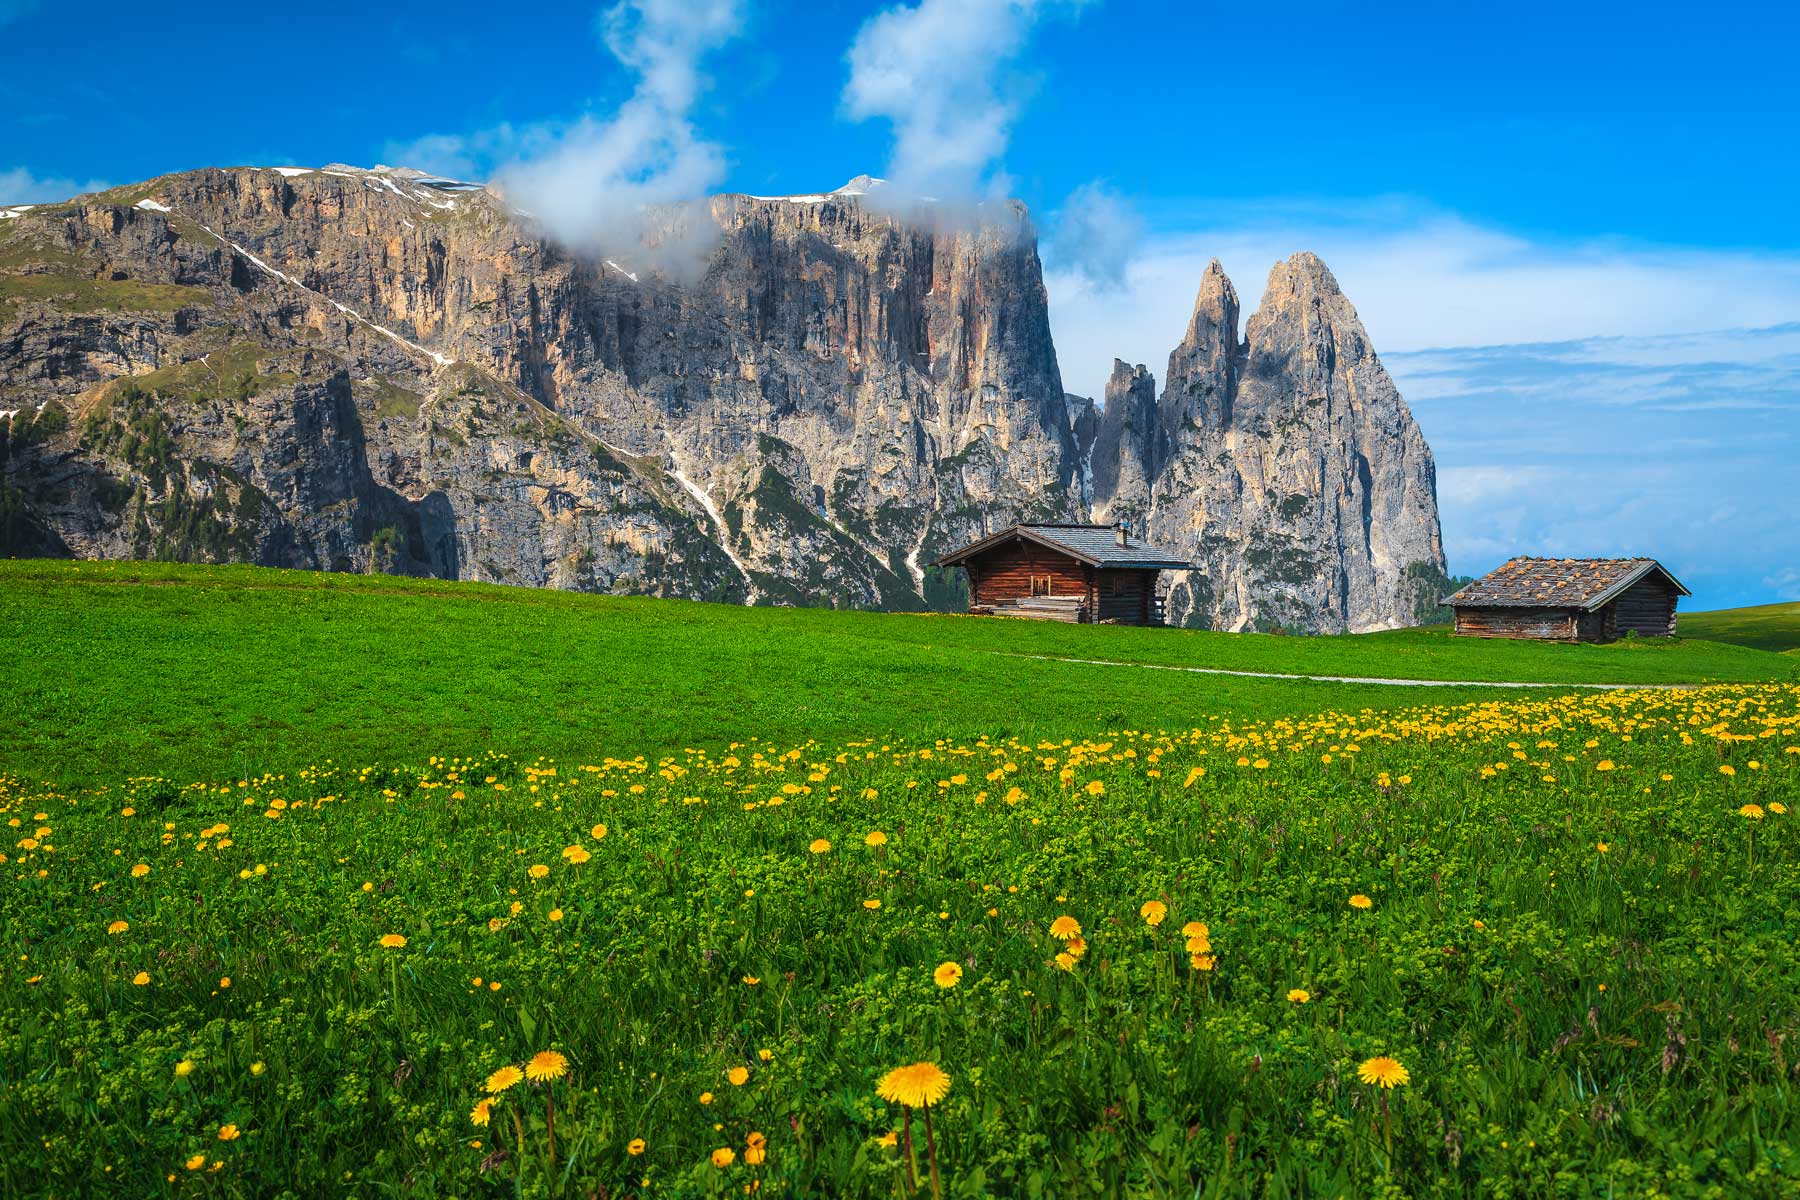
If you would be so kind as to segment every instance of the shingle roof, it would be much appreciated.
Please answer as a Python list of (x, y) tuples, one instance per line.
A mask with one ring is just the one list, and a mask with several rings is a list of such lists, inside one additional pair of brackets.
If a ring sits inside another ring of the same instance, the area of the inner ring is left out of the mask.
[(1454, 607), (1544, 607), (1597, 609), (1650, 573), (1659, 572), (1683, 595), (1692, 594), (1653, 558), (1610, 559), (1560, 559), (1516, 557), (1443, 601)]
[(1109, 525), (1061, 524), (1020, 524), (1001, 531), (937, 559), (932, 565), (951, 566), (1014, 537), (1021, 537), (1060, 551), (1090, 565), (1105, 569), (1191, 569), (1196, 565), (1131, 535), (1126, 546), (1117, 545), (1117, 527)]

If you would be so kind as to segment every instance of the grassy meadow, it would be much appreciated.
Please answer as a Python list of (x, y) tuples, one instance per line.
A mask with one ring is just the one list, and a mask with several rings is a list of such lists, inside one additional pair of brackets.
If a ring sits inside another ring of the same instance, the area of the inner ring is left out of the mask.
[[(1310, 640), (710, 606), (231, 569), (0, 563), (0, 871), (0, 1194), (56, 1196), (1374, 1196), (1800, 1196), (1800, 950), (1800, 686), (1791, 657), (1696, 640), (1576, 648), (1452, 641), (1440, 631)], [(1708, 682), (1678, 690), (1403, 689), (1092, 666), (1017, 655), (1313, 673), (1491, 680)], [(943, 1085), (889, 1073), (934, 1063)]]
[(1793, 654), (1800, 651), (1800, 602), (1787, 602), (1726, 610), (1706, 611), (1680, 615), (1678, 627), (1685, 636), (1723, 643), (1735, 644), (1777, 653)]

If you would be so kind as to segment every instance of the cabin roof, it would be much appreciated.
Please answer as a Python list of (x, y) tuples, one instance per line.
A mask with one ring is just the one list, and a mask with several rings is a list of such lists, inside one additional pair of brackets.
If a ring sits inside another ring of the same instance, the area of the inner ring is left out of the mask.
[(1692, 594), (1653, 558), (1587, 559), (1516, 557), (1442, 601), (1452, 607), (1538, 607), (1575, 608), (1593, 612), (1648, 575), (1659, 572), (1682, 596)]
[(1039, 544), (1099, 569), (1193, 569), (1195, 564), (1129, 535), (1125, 546), (1118, 545), (1117, 526), (1081, 524), (1017, 524), (936, 559), (931, 565), (938, 566), (956, 565), (1016, 538)]

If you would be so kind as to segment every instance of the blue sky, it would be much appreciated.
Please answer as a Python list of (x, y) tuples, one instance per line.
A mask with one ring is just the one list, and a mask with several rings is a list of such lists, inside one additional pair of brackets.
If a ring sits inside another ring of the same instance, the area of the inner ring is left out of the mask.
[[(1800, 596), (1800, 158), (1800, 75), (1791, 64), (1800, 24), (1793, 6), (1631, 4), (1210, 6), (1062, 0), (908, 0), (896, 4), (635, 0), (623, 33), (596, 5), (388, 4), (315, 21), (289, 9), (236, 5), (86, 6), (0, 0), (0, 201), (28, 201), (201, 165), (396, 161), (478, 176), (577, 157), (576, 181), (780, 193), (827, 189), (860, 172), (916, 175), (922, 187), (1023, 197), (1040, 221), (1061, 364), (1070, 390), (1097, 391), (1115, 354), (1162, 372), (1207, 257), (1220, 256), (1250, 308), (1273, 261), (1299, 248), (1319, 251), (1359, 309), (1436, 450), (1452, 570), (1483, 571), (1510, 553), (1647, 553), (1664, 557), (1707, 607)], [(651, 141), (596, 169), (593, 155), (643, 124)]]

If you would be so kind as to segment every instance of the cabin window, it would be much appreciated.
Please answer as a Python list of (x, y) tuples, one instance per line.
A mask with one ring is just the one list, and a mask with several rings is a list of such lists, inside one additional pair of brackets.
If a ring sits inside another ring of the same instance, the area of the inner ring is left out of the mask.
[(1121, 591), (1121, 581), (1117, 573), (1107, 573), (1105, 577), (1105, 594), (1116, 597)]
[(1036, 596), (1052, 596), (1053, 577), (1048, 575), (1033, 575), (1031, 579), (1031, 595)]

